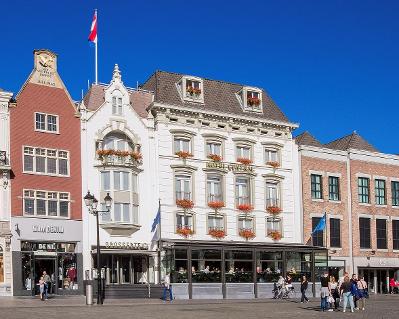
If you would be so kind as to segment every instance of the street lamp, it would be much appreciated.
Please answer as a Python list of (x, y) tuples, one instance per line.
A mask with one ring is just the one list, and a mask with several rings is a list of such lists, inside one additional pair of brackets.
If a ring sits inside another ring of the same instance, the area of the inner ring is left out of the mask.
[(103, 304), (103, 300), (101, 292), (101, 277), (100, 254), (100, 248), (99, 227), (99, 213), (110, 213), (110, 209), (112, 205), (112, 199), (108, 192), (104, 199), (106, 210), (97, 210), (98, 200), (88, 191), (84, 198), (85, 204), (88, 209), (90, 214), (96, 216), (97, 243), (97, 287), (97, 304)]

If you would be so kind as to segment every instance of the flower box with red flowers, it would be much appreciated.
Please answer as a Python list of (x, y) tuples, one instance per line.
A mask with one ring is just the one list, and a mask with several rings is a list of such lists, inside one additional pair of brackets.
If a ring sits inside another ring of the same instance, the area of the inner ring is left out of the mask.
[(276, 161), (269, 161), (265, 164), (268, 165), (274, 168), (278, 168), (280, 165), (280, 163)]
[(282, 209), (280, 207), (276, 206), (268, 206), (266, 209), (268, 213), (273, 214), (271, 215), (276, 215), (280, 213), (281, 213)]
[(193, 232), (190, 227), (179, 227), (176, 229), (176, 233), (186, 238), (191, 235), (193, 234)]
[(237, 162), (238, 162), (244, 165), (248, 165), (252, 163), (252, 160), (248, 158), (239, 157), (238, 159), (237, 157)]
[(176, 205), (184, 209), (192, 209), (194, 205), (194, 204), (192, 200), (184, 199), (177, 199), (176, 201)]
[(211, 209), (212, 208), (216, 210), (221, 208), (225, 206), (224, 202), (222, 201), (210, 201), (209, 203), (208, 201), (208, 205)]
[(201, 92), (202, 92), (200, 88), (196, 88), (191, 86), (188, 86), (186, 90), (188, 94), (189, 93), (191, 95), (197, 95), (197, 96), (201, 94)]
[(213, 160), (214, 161), (219, 162), (223, 159), (222, 158), (220, 155), (214, 154), (210, 154), (209, 153), (208, 158)]
[(239, 231), (239, 235), (244, 238), (248, 240), (248, 239), (252, 239), (256, 236), (254, 231), (251, 229), (242, 229)]
[(253, 210), (253, 206), (250, 204), (239, 204), (238, 206), (237, 204), (237, 209), (243, 212), (247, 213)]
[(130, 152), (129, 154), (133, 160), (137, 161), (141, 161), (142, 159), (142, 154), (139, 152)]
[(271, 231), (268, 233), (268, 237), (272, 238), (274, 240), (280, 240), (282, 237), (281, 233), (278, 231)]
[(259, 106), (261, 101), (260, 100), (259, 98), (255, 97), (248, 97), (247, 100), (247, 104), (251, 106)]
[(174, 154), (177, 155), (179, 158), (186, 159), (190, 157), (194, 157), (193, 156), (190, 152), (183, 151), (179, 151)]
[(226, 235), (225, 231), (222, 229), (209, 229), (209, 230), (208, 234), (213, 237), (219, 239), (221, 239), (225, 237)]

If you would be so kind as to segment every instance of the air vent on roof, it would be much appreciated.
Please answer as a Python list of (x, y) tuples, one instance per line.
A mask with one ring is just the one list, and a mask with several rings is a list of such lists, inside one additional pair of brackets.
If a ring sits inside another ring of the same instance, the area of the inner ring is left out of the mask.
[(235, 130), (236, 131), (240, 129), (240, 128), (236, 126), (232, 126), (232, 130)]
[(178, 122), (178, 118), (172, 117), (170, 117), (169, 120), (171, 122)]
[(247, 132), (252, 133), (255, 131), (253, 128), (247, 128)]
[(210, 124), (210, 122), (202, 122), (202, 124), (201, 122), (202, 126), (209, 126)]
[(218, 128), (224, 129), (225, 127), (225, 125), (219, 124), (218, 123)]
[(193, 120), (187, 119), (186, 122), (188, 124), (193, 124), (196, 122)]
[(277, 137), (281, 137), (282, 135), (282, 133), (276, 132), (275, 135)]
[(262, 130), (260, 130), (260, 134), (263, 135), (267, 135), (268, 133), (268, 131)]

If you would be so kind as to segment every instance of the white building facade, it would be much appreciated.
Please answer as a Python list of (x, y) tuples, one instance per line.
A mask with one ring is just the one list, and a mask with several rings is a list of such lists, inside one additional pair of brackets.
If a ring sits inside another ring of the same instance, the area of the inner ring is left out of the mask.
[(10, 116), (9, 112), (10, 102), (13, 94), (9, 92), (5, 92), (0, 89), (0, 296), (8, 296), (12, 294), (12, 261), (10, 249), (11, 237), (10, 225), (11, 213), (11, 185), (10, 174), (11, 170), (10, 159)]

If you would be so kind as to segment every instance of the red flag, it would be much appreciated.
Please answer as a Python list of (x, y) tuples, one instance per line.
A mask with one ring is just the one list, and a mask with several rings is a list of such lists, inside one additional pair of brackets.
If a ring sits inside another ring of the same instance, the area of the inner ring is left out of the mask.
[(88, 41), (90, 41), (94, 43), (97, 43), (97, 11), (95, 11), (92, 22), (91, 27), (90, 33), (88, 39)]

